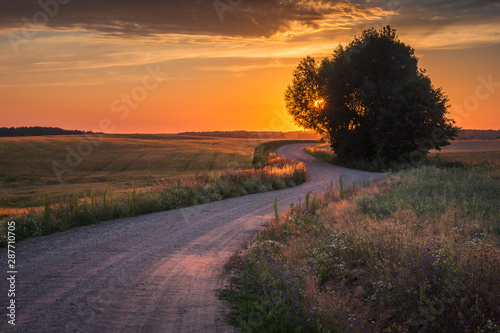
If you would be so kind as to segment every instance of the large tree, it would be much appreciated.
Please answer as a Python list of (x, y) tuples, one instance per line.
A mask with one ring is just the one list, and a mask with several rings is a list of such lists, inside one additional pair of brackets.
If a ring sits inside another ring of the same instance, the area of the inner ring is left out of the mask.
[(285, 100), (287, 109), (297, 123), (303, 127), (327, 134), (332, 148), (339, 157), (349, 159), (377, 159), (386, 162), (405, 160), (411, 160), (413, 153), (426, 154), (431, 149), (437, 149), (448, 144), (458, 134), (458, 128), (454, 126), (454, 121), (448, 118), (448, 99), (440, 88), (435, 88), (424, 70), (418, 68), (418, 59), (414, 53), (414, 49), (399, 40), (394, 29), (388, 26), (380, 30), (370, 29), (365, 31), (345, 47), (339, 46), (334, 52), (332, 58), (326, 58), (320, 64), (310, 56), (302, 60), (293, 73), (293, 80), (285, 92)]

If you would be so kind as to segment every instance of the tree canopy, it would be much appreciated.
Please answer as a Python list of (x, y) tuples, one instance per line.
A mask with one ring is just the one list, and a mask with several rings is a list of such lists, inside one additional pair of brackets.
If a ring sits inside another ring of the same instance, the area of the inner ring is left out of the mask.
[(459, 130), (451, 119), (447, 118), (449, 103), (441, 88), (435, 88), (424, 70), (420, 69), (413, 48), (402, 43), (396, 35), (396, 31), (388, 26), (380, 30), (373, 29), (366, 30), (345, 47), (339, 46), (333, 53), (332, 58), (326, 58), (320, 62), (309, 56), (303, 59), (294, 71), (292, 83), (288, 87), (285, 93), (286, 108), (298, 125), (327, 135), (332, 148), (340, 158), (378, 160), (385, 162), (408, 160), (416, 153), (425, 154), (431, 149), (439, 149), (456, 136)]

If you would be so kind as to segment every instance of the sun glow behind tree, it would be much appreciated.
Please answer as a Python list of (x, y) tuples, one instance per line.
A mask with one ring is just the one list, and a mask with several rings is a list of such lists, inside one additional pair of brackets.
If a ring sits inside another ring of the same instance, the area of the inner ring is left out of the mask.
[(448, 99), (440, 88), (435, 88), (424, 71), (418, 67), (418, 60), (413, 49), (400, 41), (396, 35), (396, 31), (388, 26), (380, 30), (371, 29), (366, 30), (345, 47), (339, 46), (334, 52), (332, 58), (323, 60), (319, 66), (314, 58), (308, 56), (301, 61), (294, 72), (292, 81), (285, 93), (285, 100), (288, 112), (292, 115), (297, 124), (323, 134), (327, 133), (332, 147), (338, 156), (345, 159), (359, 159), (378, 160), (382, 165), (400, 160), (408, 160), (414, 151), (424, 155), (431, 149), (436, 149), (449, 144), (448, 140), (454, 138), (458, 132), (458, 128), (454, 126), (454, 121), (448, 118), (449, 108)]

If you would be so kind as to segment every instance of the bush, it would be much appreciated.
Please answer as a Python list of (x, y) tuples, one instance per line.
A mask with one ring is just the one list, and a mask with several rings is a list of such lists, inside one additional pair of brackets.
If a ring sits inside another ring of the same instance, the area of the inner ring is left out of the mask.
[(498, 332), (500, 328), (500, 256), (499, 209), (500, 181), (488, 172), (478, 172), (461, 168), (440, 169), (434, 166), (423, 166), (406, 172), (395, 174), (388, 179), (366, 187), (357, 186), (344, 191), (344, 199), (332, 196), (332, 192), (311, 199), (309, 192), (304, 205), (293, 207), (278, 219), (274, 219), (248, 248), (230, 288), (222, 294), (236, 310), (231, 315), (231, 321), (245, 331), (283, 332), (287, 331), (308, 332)]

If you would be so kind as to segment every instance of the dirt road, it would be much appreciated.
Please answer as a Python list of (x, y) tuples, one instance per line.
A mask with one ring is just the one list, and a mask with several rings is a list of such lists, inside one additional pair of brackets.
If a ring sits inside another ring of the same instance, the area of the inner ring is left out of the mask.
[(217, 298), (215, 290), (222, 288), (227, 281), (222, 274), (224, 263), (249, 240), (256, 231), (273, 216), (273, 199), (277, 195), (280, 209), (286, 209), (292, 203), (296, 203), (309, 190), (319, 192), (331, 183), (336, 184), (341, 173), (346, 184), (359, 183), (380, 178), (385, 175), (352, 170), (335, 166), (316, 160), (303, 152), (301, 144), (280, 148), (277, 154), (307, 162), (310, 181), (298, 187), (274, 192), (251, 195), (193, 207), (108, 222), (23, 241), (16, 245), (17, 269), (15, 291), (16, 318), (14, 326), (8, 324), (8, 311), (7, 250), (1, 249), (0, 254), (3, 277), (0, 281), (1, 309), (0, 332), (230, 332), (234, 329), (225, 323), (224, 308)]

